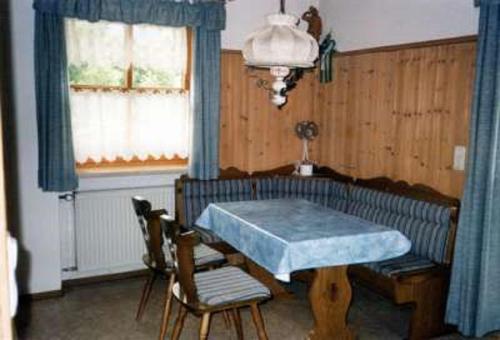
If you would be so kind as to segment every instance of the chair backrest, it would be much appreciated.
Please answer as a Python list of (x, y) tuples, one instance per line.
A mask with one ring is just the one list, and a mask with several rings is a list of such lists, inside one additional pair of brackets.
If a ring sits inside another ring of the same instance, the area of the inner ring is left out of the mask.
[(193, 250), (196, 243), (197, 243), (196, 232), (190, 231), (185, 233), (181, 234), (176, 237), (176, 255), (177, 261), (175, 261), (176, 271), (178, 277), (178, 281), (182, 290), (182, 292), (185, 296), (188, 304), (193, 307), (196, 308), (199, 302), (196, 286), (194, 280), (195, 267)]
[[(154, 262), (156, 268), (161, 270), (167, 267), (164, 253), (162, 247), (163, 243), (159, 215), (158, 211), (153, 211), (151, 204), (149, 201), (139, 196), (133, 196), (132, 201), (133, 207), (138, 219), (139, 226), (144, 240), (149, 259)], [(164, 213), (164, 210), (159, 211)]]
[(176, 246), (177, 239), (180, 233), (180, 228), (173, 217), (167, 214), (162, 214), (160, 217), (160, 224), (161, 228), (166, 240), (170, 256), (174, 264), (177, 263)]

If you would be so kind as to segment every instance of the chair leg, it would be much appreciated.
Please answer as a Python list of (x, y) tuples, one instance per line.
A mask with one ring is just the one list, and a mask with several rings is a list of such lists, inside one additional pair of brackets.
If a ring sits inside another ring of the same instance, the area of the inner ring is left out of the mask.
[(187, 313), (187, 308), (180, 304), (179, 309), (178, 315), (175, 323), (172, 335), (172, 340), (178, 340), (180, 336), (184, 323)]
[(157, 275), (156, 273), (151, 273), (151, 274), (148, 278), (144, 286), (141, 297), (136, 316), (136, 321), (142, 320), (142, 316), (149, 298), (153, 285), (156, 279)]
[(211, 313), (204, 313), (201, 320), (199, 338), (201, 340), (207, 340), (208, 338), (209, 329)]
[(256, 328), (259, 340), (268, 340), (268, 338), (265, 329), (264, 324), (260, 310), (257, 304), (258, 303), (252, 303), (250, 307), (251, 307), (251, 310), (252, 318)]
[(227, 310), (223, 310), (222, 315), (223, 313), (224, 321), (226, 328), (227, 329), (231, 328), (231, 319)]
[(242, 340), (244, 339), (243, 335), (243, 331), (241, 321), (241, 317), (240, 312), (238, 308), (235, 308), (231, 310), (231, 314), (233, 319), (237, 334), (237, 338), (238, 340)]
[(165, 293), (165, 298), (164, 307), (161, 326), (159, 339), (162, 340), (164, 339), (167, 333), (168, 325), (170, 317), (172, 302), (172, 292), (173, 286), (175, 282), (175, 274), (171, 272), (168, 282)]

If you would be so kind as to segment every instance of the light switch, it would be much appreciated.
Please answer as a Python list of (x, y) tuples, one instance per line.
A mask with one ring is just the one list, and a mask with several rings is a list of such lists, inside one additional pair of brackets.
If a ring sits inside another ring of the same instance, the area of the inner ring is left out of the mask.
[(453, 169), (459, 171), (463, 171), (465, 170), (466, 156), (466, 146), (456, 145), (454, 149), (454, 154)]

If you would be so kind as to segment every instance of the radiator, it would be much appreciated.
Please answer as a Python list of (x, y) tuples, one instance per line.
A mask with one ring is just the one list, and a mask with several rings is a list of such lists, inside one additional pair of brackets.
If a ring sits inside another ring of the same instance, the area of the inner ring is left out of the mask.
[[(61, 255), (63, 266), (63, 279), (78, 278), (117, 273), (145, 268), (141, 260), (145, 250), (144, 242), (131, 201), (132, 196), (139, 195), (151, 201), (153, 209), (165, 208), (170, 213), (174, 213), (174, 186), (168, 186), (156, 187), (109, 190), (100, 190), (75, 193), (74, 199), (74, 228), (73, 232), (74, 238), (71, 237), (72, 232), (61, 228), (61, 249), (66, 253)], [(65, 219), (67, 223), (71, 223), (71, 217), (65, 216), (69, 213), (60, 213), (60, 220)], [(70, 209), (66, 199), (66, 212)], [(75, 250), (70, 249), (73, 243)], [(65, 203), (61, 201), (60, 206)]]

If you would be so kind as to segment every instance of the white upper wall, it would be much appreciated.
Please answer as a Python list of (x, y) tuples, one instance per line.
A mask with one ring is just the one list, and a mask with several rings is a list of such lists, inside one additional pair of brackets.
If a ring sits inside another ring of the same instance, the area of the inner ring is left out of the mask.
[[(225, 49), (232, 49), (241, 50), (243, 46), (246, 37), (251, 33), (260, 27), (265, 25), (265, 19), (268, 14), (279, 12), (279, 0), (236, 0), (227, 2), (227, 21), (226, 30), (222, 32), (222, 47)], [(286, 3), (286, 12), (300, 17), (311, 5), (319, 8), (319, 0), (288, 0)]]
[(332, 31), (339, 51), (347, 51), (382, 46), (440, 39), (454, 37), (477, 34), (479, 10), (473, 6), (473, 0), (320, 0), (320, 14), (323, 19), (324, 32)]

